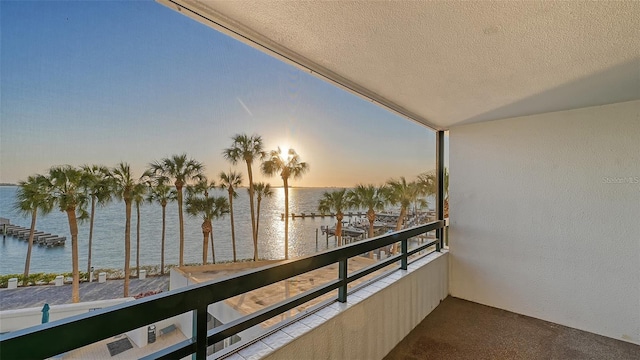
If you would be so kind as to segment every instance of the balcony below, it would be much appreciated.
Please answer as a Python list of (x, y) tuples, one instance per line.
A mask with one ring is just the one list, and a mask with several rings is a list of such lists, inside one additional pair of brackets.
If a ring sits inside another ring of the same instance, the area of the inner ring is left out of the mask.
[(545, 321), (449, 296), (435, 309), (384, 358), (384, 360), (409, 359), (596, 359), (640, 359), (640, 346), (614, 339), (582, 331)]

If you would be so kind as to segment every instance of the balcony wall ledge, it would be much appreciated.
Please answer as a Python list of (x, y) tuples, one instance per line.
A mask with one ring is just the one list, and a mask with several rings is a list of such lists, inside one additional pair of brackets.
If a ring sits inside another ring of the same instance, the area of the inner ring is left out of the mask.
[(386, 276), (372, 281), (349, 294), (346, 303), (335, 302), (295, 321), (244, 348), (239, 349), (223, 357), (228, 360), (281, 359), (381, 359), (390, 351), (442, 301), (449, 293), (448, 282), (449, 256), (448, 251), (442, 250), (425, 256), (411, 263), (406, 270), (397, 270)]

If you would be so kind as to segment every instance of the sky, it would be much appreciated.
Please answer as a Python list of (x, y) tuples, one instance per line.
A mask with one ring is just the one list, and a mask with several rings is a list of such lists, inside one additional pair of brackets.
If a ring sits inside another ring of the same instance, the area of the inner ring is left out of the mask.
[[(231, 145), (231, 136), (240, 133), (262, 135), (267, 151), (279, 146), (294, 148), (311, 167), (303, 178), (290, 182), (292, 186), (325, 187), (350, 187), (358, 183), (380, 184), (392, 177), (404, 176), (410, 178), (435, 167), (435, 134), (429, 129), (399, 116), (220, 33), (156, 2), (138, 0), (131, 1), (0, 1), (0, 182), (14, 183), (36, 173), (44, 173), (53, 165), (98, 164), (112, 166), (122, 161), (130, 163), (135, 173), (140, 175), (149, 162), (183, 152), (204, 164), (208, 177), (215, 178), (222, 171), (233, 169), (246, 172), (246, 166), (234, 166), (222, 158), (222, 151)], [(254, 180), (280, 185), (280, 178), (265, 178), (259, 173)]]

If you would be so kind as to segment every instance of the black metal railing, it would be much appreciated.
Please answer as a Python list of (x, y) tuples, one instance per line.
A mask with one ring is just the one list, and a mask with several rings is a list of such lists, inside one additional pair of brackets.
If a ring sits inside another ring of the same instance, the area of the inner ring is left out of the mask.
[[(208, 344), (213, 344), (263, 322), (331, 291), (338, 289), (338, 301), (345, 302), (347, 297), (348, 284), (396, 262), (400, 262), (400, 269), (406, 270), (410, 256), (435, 245), (437, 252), (443, 247), (443, 236), (409, 250), (408, 239), (434, 230), (443, 235), (444, 221), (438, 220), (430, 223), (361, 241), (313, 255), (251, 270), (229, 277), (187, 287), (53, 322), (5, 334), (0, 335), (0, 357), (10, 359), (23, 359), (46, 358), (88, 345), (190, 311), (194, 312), (194, 336), (146, 357), (143, 359), (173, 359), (195, 354), (197, 359), (206, 359)], [(339, 263), (338, 278), (315, 288), (213, 329), (207, 331), (207, 307), (211, 304), (305, 273), (330, 265)], [(348, 274), (348, 259), (398, 242), (402, 243), (400, 252), (365, 268)]]

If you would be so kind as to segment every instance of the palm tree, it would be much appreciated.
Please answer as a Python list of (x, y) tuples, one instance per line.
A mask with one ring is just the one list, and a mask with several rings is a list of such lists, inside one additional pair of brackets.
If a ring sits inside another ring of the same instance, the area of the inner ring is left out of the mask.
[(186, 154), (181, 155), (174, 155), (170, 158), (164, 158), (159, 161), (149, 164), (149, 169), (148, 174), (161, 177), (165, 179), (173, 179), (177, 194), (180, 236), (180, 242), (179, 265), (184, 266), (184, 229), (183, 206), (183, 193), (181, 189), (191, 181), (199, 181), (203, 176), (204, 166), (199, 162), (192, 159), (188, 159)]
[(263, 141), (261, 137), (257, 135), (253, 135), (249, 136), (245, 134), (238, 134), (232, 137), (233, 142), (231, 146), (223, 151), (223, 156), (234, 165), (243, 160), (247, 165), (249, 185), (249, 193), (250, 209), (252, 228), (252, 237), (254, 245), (254, 261), (257, 261), (257, 238), (254, 205), (254, 193), (252, 167), (254, 160), (262, 160), (265, 158), (266, 154), (263, 148)]
[[(396, 231), (401, 230), (407, 213), (408, 208), (417, 196), (418, 190), (417, 184), (414, 182), (407, 182), (404, 176), (397, 179), (392, 179), (387, 182), (388, 192), (387, 192), (389, 204), (401, 206), (400, 212), (396, 226)], [(397, 250), (397, 245), (395, 242), (392, 248), (392, 253), (395, 254)]]
[[(216, 188), (215, 181), (209, 182), (207, 178), (203, 175), (195, 184), (190, 185), (186, 187), (187, 192), (187, 196), (197, 195), (202, 193), (206, 199), (209, 195), (209, 190), (212, 190)], [(213, 232), (211, 232), (211, 244), (212, 256), (215, 263), (215, 249), (213, 245)]]
[(444, 211), (443, 217), (445, 218), (449, 218), (449, 192), (448, 194), (449, 188), (449, 170), (445, 166), (444, 171), (444, 179), (443, 183), (444, 191), (444, 203), (443, 208), (444, 206), (443, 213)]
[[(237, 198), (237, 193), (235, 189), (240, 186), (243, 180), (242, 178), (242, 174), (230, 170), (228, 173), (222, 172), (219, 175), (221, 183), (219, 188), (228, 190), (229, 204), (230, 215), (231, 229), (232, 243), (233, 255), (233, 261), (236, 262), (236, 251), (235, 232), (234, 221), (233, 202), (233, 198)], [(257, 249), (254, 248), (254, 261), (257, 257)], [(254, 240), (254, 247), (256, 246), (256, 242)]]
[(124, 297), (128, 297), (130, 279), (130, 261), (131, 243), (130, 239), (131, 233), (131, 209), (134, 198), (135, 189), (137, 184), (131, 172), (129, 164), (121, 162), (114, 168), (110, 172), (110, 176), (113, 182), (113, 194), (119, 199), (124, 200), (125, 204), (125, 255), (124, 278)]
[(108, 203), (111, 199), (111, 192), (108, 174), (109, 171), (107, 167), (98, 165), (84, 165), (80, 167), (84, 173), (84, 182), (83, 186), (88, 193), (91, 199), (90, 220), (88, 250), (87, 273), (91, 273), (92, 253), (92, 244), (95, 213), (96, 204), (101, 205)]
[[(260, 216), (261, 202), (263, 198), (271, 198), (274, 193), (269, 183), (260, 182), (253, 185), (256, 193), (257, 199), (256, 223), (256, 240), (259, 233), (259, 222)], [(256, 251), (257, 253), (257, 249), (253, 249)]]
[(376, 211), (382, 211), (387, 202), (386, 191), (385, 186), (377, 187), (371, 184), (367, 185), (359, 184), (348, 193), (350, 204), (355, 207), (362, 207), (367, 209), (367, 217), (369, 224), (368, 237), (374, 237), (374, 224), (376, 217)]
[(338, 246), (342, 246), (342, 221), (344, 217), (344, 211), (350, 207), (349, 200), (346, 189), (343, 189), (330, 192), (324, 192), (318, 206), (318, 210), (323, 214), (334, 211), (337, 222), (335, 231), (335, 235), (338, 240)]
[(160, 271), (161, 275), (164, 275), (164, 264), (165, 240), (166, 218), (166, 207), (168, 202), (177, 200), (177, 195), (176, 191), (161, 181), (148, 182), (150, 187), (148, 192), (147, 199), (148, 203), (156, 202), (160, 204), (162, 208), (162, 224), (161, 247), (161, 267)]
[(429, 171), (431, 172), (426, 172), (418, 175), (416, 182), (420, 193), (426, 195), (434, 195), (437, 191), (437, 182), (436, 175), (434, 171)]
[(141, 182), (137, 182), (132, 191), (132, 198), (136, 205), (137, 224), (136, 233), (136, 273), (139, 278), (140, 275), (140, 229), (141, 225), (140, 208), (141, 203), (145, 200), (145, 196), (147, 191), (147, 186)]
[[(422, 193), (427, 196), (436, 194), (437, 190), (437, 177), (435, 171), (431, 171), (420, 174), (418, 177), (417, 183), (420, 188)], [(448, 208), (449, 198), (448, 194), (449, 184), (449, 173), (448, 168), (444, 168), (444, 179), (443, 183), (444, 191), (444, 218), (448, 218)]]
[(37, 215), (40, 211), (43, 215), (51, 212), (53, 205), (53, 200), (50, 194), (49, 181), (45, 176), (39, 174), (34, 176), (29, 176), (26, 181), (20, 181), (16, 196), (15, 209), (26, 216), (31, 215), (31, 223), (28, 241), (28, 247), (25, 264), (25, 268), (23, 276), (23, 286), (27, 286), (29, 273), (30, 261), (33, 244)]
[(216, 188), (216, 184), (213, 180), (209, 182), (207, 178), (203, 175), (193, 184), (186, 186), (186, 192), (188, 197), (198, 195), (202, 193), (206, 199), (209, 195), (209, 191)]
[[(208, 239), (213, 230), (212, 224), (212, 220), (222, 217), (225, 214), (229, 212), (229, 204), (224, 196), (214, 197), (206, 197), (204, 198), (193, 195), (187, 198), (187, 205), (186, 209), (188, 214), (195, 216), (199, 215), (202, 216), (203, 222), (201, 226), (203, 235), (203, 264), (207, 264)], [(213, 260), (215, 264), (215, 256)]]
[(84, 220), (87, 216), (86, 207), (88, 199), (86, 193), (82, 191), (83, 177), (83, 170), (68, 165), (53, 167), (49, 169), (49, 179), (53, 198), (59, 209), (67, 214), (72, 242), (72, 274), (73, 279), (72, 292), (72, 302), (76, 303), (80, 301), (79, 290), (79, 274), (78, 243), (78, 220)]
[(299, 156), (294, 149), (289, 149), (285, 159), (279, 146), (276, 150), (272, 150), (269, 154), (268, 158), (262, 165), (262, 170), (265, 175), (272, 176), (278, 172), (283, 181), (285, 196), (285, 259), (288, 259), (288, 207), (288, 181), (290, 177), (297, 179), (302, 177), (309, 169), (309, 165), (305, 162), (301, 162)]

